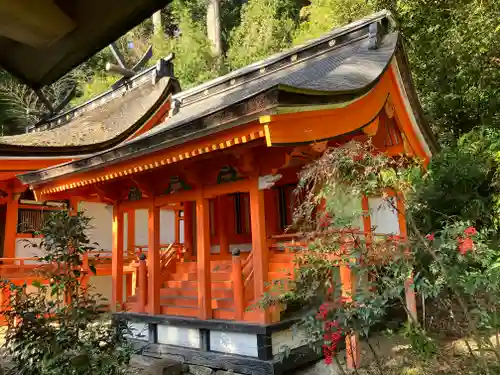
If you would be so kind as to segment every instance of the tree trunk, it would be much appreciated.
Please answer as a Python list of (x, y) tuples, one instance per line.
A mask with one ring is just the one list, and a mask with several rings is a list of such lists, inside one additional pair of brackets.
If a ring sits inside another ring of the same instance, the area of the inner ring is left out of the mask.
[(209, 0), (207, 7), (207, 29), (208, 37), (212, 44), (212, 52), (217, 56), (221, 56), (223, 52), (222, 49), (221, 24), (220, 15), (220, 0)]
[(159, 10), (153, 14), (152, 19), (153, 24), (154, 34), (159, 34), (163, 33), (162, 17), (161, 10)]

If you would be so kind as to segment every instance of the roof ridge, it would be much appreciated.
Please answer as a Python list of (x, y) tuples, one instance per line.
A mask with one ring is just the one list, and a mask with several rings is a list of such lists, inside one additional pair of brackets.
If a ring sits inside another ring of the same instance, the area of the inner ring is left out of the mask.
[(165, 59), (161, 57), (156, 64), (138, 73), (124, 81), (114, 88), (113, 87), (79, 105), (28, 128), (28, 132), (36, 132), (50, 130), (66, 125), (76, 118), (81, 116), (90, 111), (98, 108), (118, 97), (123, 95), (141, 86), (150, 80), (155, 78), (160, 79), (166, 76), (161, 71), (160, 62), (170, 62), (173, 56), (169, 56)]

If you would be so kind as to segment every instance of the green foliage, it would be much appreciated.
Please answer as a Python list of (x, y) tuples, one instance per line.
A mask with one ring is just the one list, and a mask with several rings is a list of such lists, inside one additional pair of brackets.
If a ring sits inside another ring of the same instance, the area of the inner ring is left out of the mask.
[(230, 39), (230, 46), (227, 55), (229, 65), (232, 69), (239, 68), (267, 57), (276, 52), (283, 50), (291, 45), (292, 35), (295, 25), (295, 19), (294, 9), (296, 9), (296, 3), (292, 0), (249, 0), (242, 8), (240, 25), (233, 30)]
[(194, 19), (189, 9), (182, 9), (182, 2), (173, 2), (173, 15), (178, 25), (179, 35), (168, 38), (164, 38), (161, 36), (156, 36), (153, 41), (154, 51), (154, 58), (164, 57), (173, 51), (175, 54), (174, 64), (176, 77), (180, 82), (183, 88), (186, 89), (195, 85), (216, 77), (221, 74), (221, 66), (217, 57), (212, 54), (210, 41), (206, 35), (206, 29), (203, 23)]
[(123, 322), (112, 322), (110, 316), (102, 312), (108, 302), (98, 295), (92, 295), (82, 284), (83, 279), (89, 277), (84, 268), (83, 256), (95, 248), (85, 234), (89, 228), (90, 219), (79, 213), (75, 216), (70, 216), (66, 211), (51, 214), (40, 233), (44, 235), (41, 245), (46, 254), (38, 260), (48, 265), (40, 267), (40, 280), (49, 280), (47, 285), (35, 280), (32, 285), (36, 290), (31, 292), (27, 285), (17, 286), (5, 281), (3, 288), (8, 288), (10, 292), (10, 308), (4, 313), (8, 326), (5, 338), (5, 347), (10, 355), (14, 366), (13, 373), (21, 375), (58, 375), (62, 374), (87, 375), (103, 374), (118, 375), (127, 373), (126, 366), (131, 356), (131, 349), (124, 337), (127, 327)]
[(98, 74), (97, 73), (90, 77), (90, 82), (84, 82), (80, 84), (80, 91), (79, 95), (74, 98), (71, 102), (72, 105), (75, 106), (82, 104), (95, 97), (105, 92), (110, 89), (112, 84), (116, 82), (118, 79), (116, 76), (106, 75), (102, 73)]
[(499, 228), (500, 202), (500, 131), (492, 128), (478, 128), (463, 136), (459, 139), (457, 144), (445, 148), (431, 160), (426, 176), (415, 186), (410, 207), (420, 229), (428, 234), (443, 227), (444, 223), (461, 219), (472, 223), (478, 228)]
[(303, 7), (300, 13), (302, 21), (297, 29), (294, 33), (294, 44), (300, 44), (310, 39), (316, 38), (333, 29), (342, 26), (359, 19), (373, 12), (374, 8), (370, 1), (364, 0), (311, 0), (310, 5)]
[(500, 66), (499, 62), (500, 40), (496, 31), (500, 17), (500, 1), (466, 0), (438, 1), (430, 3), (426, 0), (398, 0), (389, 5), (397, 17), (405, 40), (415, 82), (426, 114), (429, 121), (441, 135), (449, 134), (456, 137), (478, 126), (486, 125), (496, 128), (500, 127), (500, 98), (498, 92), (500, 85)]

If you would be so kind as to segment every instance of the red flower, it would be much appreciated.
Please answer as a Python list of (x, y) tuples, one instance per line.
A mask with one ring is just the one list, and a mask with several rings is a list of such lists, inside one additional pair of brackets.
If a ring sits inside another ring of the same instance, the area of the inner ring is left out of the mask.
[(328, 365), (332, 364), (333, 359), (331, 355), (327, 355), (324, 360), (326, 362), (324, 363)]
[(468, 236), (473, 236), (477, 234), (478, 233), (476, 229), (473, 227), (471, 226), (467, 228), (464, 231), (464, 233)]
[(325, 319), (329, 311), (328, 307), (326, 304), (322, 304), (319, 309), (318, 314), (317, 312), (316, 318), (321, 320)]
[(459, 251), (461, 255), (465, 255), (468, 252), (474, 249), (474, 243), (472, 239), (468, 237), (466, 238), (459, 238), (458, 241), (458, 245)]
[(428, 233), (425, 237), (427, 240), (432, 241), (435, 239), (435, 234), (433, 233), (429, 234)]

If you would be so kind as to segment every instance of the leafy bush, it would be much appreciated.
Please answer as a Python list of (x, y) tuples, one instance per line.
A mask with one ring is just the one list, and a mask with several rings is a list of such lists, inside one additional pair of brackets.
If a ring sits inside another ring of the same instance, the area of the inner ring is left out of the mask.
[(85, 286), (84, 280), (89, 277), (83, 257), (94, 249), (86, 235), (90, 220), (81, 213), (71, 217), (66, 211), (55, 213), (48, 219), (41, 233), (44, 237), (40, 246), (44, 249), (46, 255), (37, 259), (47, 264), (38, 268), (39, 280), (48, 280), (47, 285), (37, 281), (30, 286), (36, 291), (31, 291), (28, 285), (17, 286), (5, 281), (3, 287), (8, 289), (10, 306), (5, 313), (8, 326), (5, 347), (11, 356), (14, 366), (12, 370), (15, 375), (56, 375), (65, 374), (84, 375), (97, 374), (118, 375), (127, 373), (126, 366), (131, 356), (131, 348), (124, 338), (127, 328), (123, 322), (112, 322), (111, 317), (102, 311), (107, 307), (107, 301), (98, 295), (93, 295)]
[(500, 205), (500, 131), (492, 128), (478, 128), (462, 136), (455, 145), (447, 147), (433, 157), (428, 167), (428, 172), (422, 180), (415, 185), (410, 208), (419, 228), (427, 234), (443, 227), (446, 222), (461, 220), (470, 222), (479, 228), (499, 229)]

